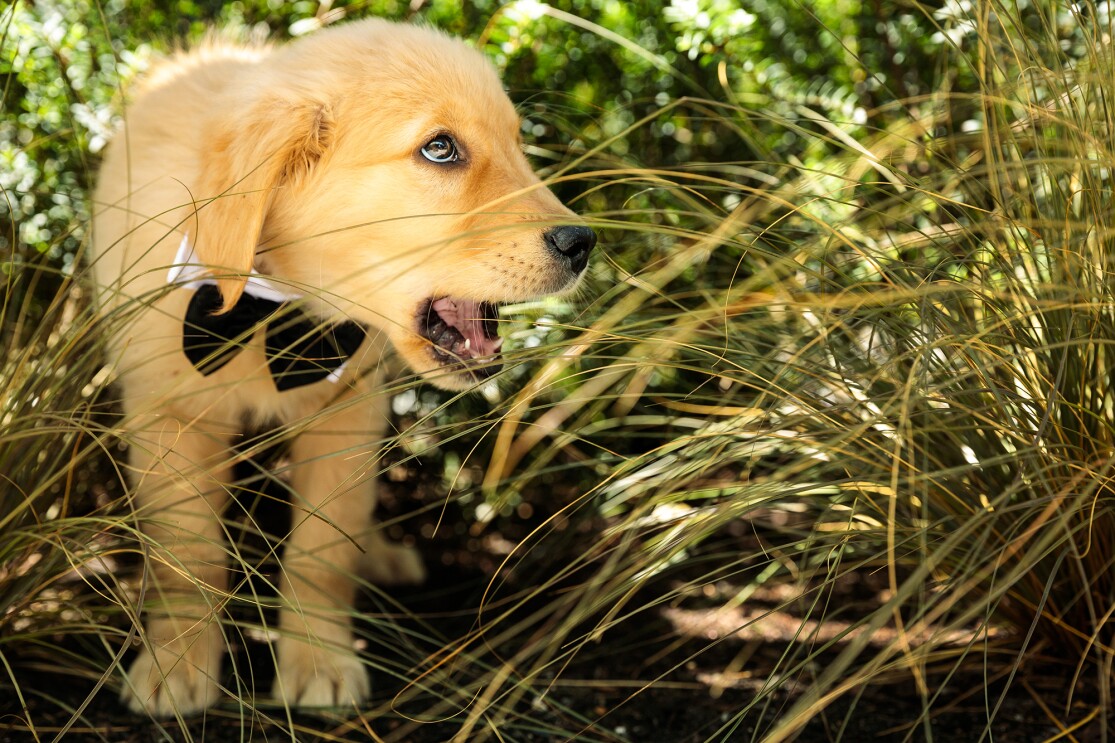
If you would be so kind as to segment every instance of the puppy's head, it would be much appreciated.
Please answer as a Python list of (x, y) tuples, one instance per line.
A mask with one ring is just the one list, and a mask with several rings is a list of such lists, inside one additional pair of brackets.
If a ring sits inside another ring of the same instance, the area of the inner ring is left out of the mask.
[(197, 251), (208, 264), (231, 271), (220, 285), (227, 304), (234, 302), (243, 286), (239, 275), (254, 267), (317, 298), (323, 315), (347, 316), (382, 329), (408, 364), (444, 388), (460, 389), (492, 374), (499, 367), (498, 305), (572, 290), (584, 270), (596, 237), (536, 178), (522, 152), (519, 119), (491, 66), (476, 51), (433, 30), (366, 20), (327, 30), (275, 52), (229, 94), (237, 97), (232, 113), (216, 116), (208, 128), (208, 153), (202, 166)]

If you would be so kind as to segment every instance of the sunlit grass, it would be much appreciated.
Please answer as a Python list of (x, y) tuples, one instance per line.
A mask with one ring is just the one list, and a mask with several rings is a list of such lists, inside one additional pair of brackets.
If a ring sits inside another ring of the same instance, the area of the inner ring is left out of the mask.
[[(909, 684), (921, 704), (904, 735), (928, 739), (940, 712), (982, 677), (977, 703), (990, 730), (1009, 694), (1032, 698), (1061, 732), (1094, 722), (1106, 736), (1115, 613), (1111, 345), (1115, 332), (1111, 98), (1115, 79), (1097, 28), (1080, 55), (1064, 50), (1062, 28), (989, 1), (972, 9), (974, 47), (958, 46), (946, 66), (971, 70), (980, 88), (894, 103), (875, 130), (804, 111), (798, 118), (695, 96), (667, 108), (717, 119), (744, 142), (753, 128), (786, 127), (807, 140), (800, 158), (656, 167), (609, 154), (610, 141), (561, 155), (550, 176), (584, 188), (578, 204), (605, 238), (588, 284), (576, 299), (513, 309), (505, 319), (509, 358), (529, 362), (509, 370), (486, 396), (438, 397), (405, 375), (391, 384), (401, 428), (382, 453), (358, 452), (383, 478), (418, 484), (416, 500), (395, 506), (387, 527), (450, 550), (478, 549), (491, 564), (465, 604), (437, 605), (439, 584), (400, 599), (368, 585), (359, 630), (379, 694), (369, 709), (331, 718), (335, 738), (372, 729), (383, 740), (407, 741), (425, 733), (452, 740), (627, 739), (614, 722), (657, 690), (721, 702), (731, 712), (701, 728), (707, 740), (788, 740), (828, 710), (839, 709), (835, 739), (872, 685)], [(5, 540), (0, 541), (0, 659), (13, 694), (71, 708), (29, 680), (44, 665), (69, 666), (90, 685), (89, 700), (116, 693), (120, 680), (106, 669), (126, 651), (137, 584), (119, 565), (148, 550), (121, 503), (117, 418), (102, 388), (109, 380), (81, 291), (63, 281), (56, 302), (44, 312), (6, 303), (0, 451)], [(232, 540), (228, 557), (245, 575), (229, 590), (226, 633), (242, 646), (267, 647), (274, 609), (272, 536)], [(241, 702), (224, 704), (212, 719), (299, 731), (318, 727), (236, 687)], [(1052, 659), (1079, 685), (1053, 697), (1035, 691), (1027, 673)], [(277, 475), (259, 473), (242, 487), (269, 500), (285, 489), (280, 459)], [(237, 658), (235, 682), (269, 678), (263, 652)], [(262, 453), (285, 436), (280, 430), (244, 447)], [(228, 517), (229, 533), (243, 532), (246, 517)], [(35, 315), (35, 330), (10, 318)]]
[[(629, 620), (683, 595), (662, 592), (660, 575), (701, 564), (702, 545), (739, 520), (767, 518), (768, 509), (810, 513), (790, 559), (779, 557), (760, 576), (791, 578), (824, 614), (825, 588), (844, 572), (871, 566), (887, 576), (886, 598), (842, 642), (813, 645), (804, 632), (782, 663), (803, 692), (762, 739), (786, 739), (843, 694), (904, 675), (920, 687), (926, 711), (920, 723), (930, 730), (943, 668), (966, 669), (1023, 689), (1030, 657), (1062, 657), (1068, 673), (1099, 692), (1086, 719), (1104, 716), (1112, 666), (1108, 625), (1115, 606), (1111, 583), (1111, 324), (1109, 78), (1098, 57), (1076, 64), (1066, 55), (1047, 68), (1053, 37), (1017, 37), (1009, 8), (995, 6), (976, 33), (988, 46), (973, 61), (989, 65), (1008, 58), (1028, 70), (1018, 80), (988, 68), (984, 94), (911, 102), (918, 115), (814, 169), (800, 168), (776, 187), (743, 194), (733, 211), (701, 212), (702, 228), (672, 230), (669, 255), (626, 278), (583, 333), (564, 343), (508, 408), (486, 476), (490, 497), (549, 479), (553, 461), (571, 456), (600, 479), (576, 509), (595, 509), (612, 519), (591, 559), (601, 566), (578, 594), (584, 601), (547, 635), (564, 637), (571, 652), (621, 617)], [(711, 165), (701, 186), (679, 177), (658, 192), (683, 199), (730, 182)], [(740, 554), (690, 581), (709, 584), (770, 556)], [(1070, 726), (1072, 694), (1045, 706), (1053, 725)], [(972, 113), (964, 132), (949, 117), (963, 105)], [(843, 143), (838, 122), (823, 122), (823, 135)], [(989, 726), (1002, 698), (986, 698)], [(744, 582), (737, 597), (753, 594), (760, 584)]]

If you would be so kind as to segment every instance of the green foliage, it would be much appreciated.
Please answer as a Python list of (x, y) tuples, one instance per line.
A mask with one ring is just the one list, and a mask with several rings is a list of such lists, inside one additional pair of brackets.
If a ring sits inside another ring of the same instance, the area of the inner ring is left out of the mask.
[[(0, 58), (4, 115), (0, 120), (0, 189), (0, 248), (18, 263), (41, 254), (70, 271), (88, 222), (87, 194), (101, 148), (115, 126), (120, 87), (146, 66), (149, 55), (200, 36), (211, 26), (239, 28), (280, 38), (360, 15), (419, 19), (480, 41), (503, 71), (510, 90), (524, 103), (524, 133), (552, 153), (552, 147), (580, 149), (607, 140), (605, 152), (666, 166), (700, 159), (764, 157), (778, 160), (798, 149), (787, 127), (750, 122), (746, 150), (716, 116), (697, 115), (668, 105), (685, 95), (745, 100), (753, 110), (773, 106), (791, 122), (801, 118), (794, 107), (807, 106), (828, 118), (866, 123), (864, 111), (874, 108), (873, 91), (887, 84), (885, 74), (866, 75), (863, 64), (902, 47), (897, 62), (922, 73), (941, 43), (928, 41), (929, 19), (909, 11), (887, 24), (886, 38), (872, 39), (876, 21), (852, 1), (781, 6), (764, 2), (620, 2), (616, 0), (579, 1), (547, 5), (529, 0), (502, 6), (495, 2), (431, 4), (414, 13), (406, 3), (388, 1), (349, 3), (246, 1), (233, 3), (76, 0), (11, 3), (0, 17), (4, 41)], [(921, 94), (932, 85), (931, 78), (904, 81), (898, 93)], [(674, 112), (648, 127), (628, 128), (664, 109)]]

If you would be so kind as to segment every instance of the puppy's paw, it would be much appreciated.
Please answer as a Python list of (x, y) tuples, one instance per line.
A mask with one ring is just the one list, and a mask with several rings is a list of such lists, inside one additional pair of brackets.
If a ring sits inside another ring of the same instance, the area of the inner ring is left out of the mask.
[(273, 697), (292, 707), (354, 707), (365, 701), (370, 696), (370, 685), (367, 670), (353, 651), (315, 647), (299, 639), (285, 637), (279, 640), (278, 655), (278, 671), (273, 690)]
[(426, 579), (426, 572), (420, 554), (413, 548), (388, 542), (377, 535), (366, 541), (365, 552), (361, 557), (359, 565), (359, 573), (369, 581), (378, 585), (415, 585), (423, 583)]
[(218, 683), (220, 669), (221, 651), (219, 647), (207, 648), (206, 643), (199, 641), (187, 646), (176, 648), (174, 644), (157, 648), (154, 652), (145, 646), (131, 666), (121, 693), (121, 699), (134, 713), (145, 713), (158, 717), (189, 716), (200, 712), (216, 703), (220, 694)]

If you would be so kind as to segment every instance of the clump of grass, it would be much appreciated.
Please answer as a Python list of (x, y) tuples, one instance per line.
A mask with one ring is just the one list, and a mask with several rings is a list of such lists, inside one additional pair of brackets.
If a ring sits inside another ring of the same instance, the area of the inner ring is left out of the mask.
[[(108, 375), (92, 326), (87, 300), (80, 285), (56, 276), (61, 287), (53, 303), (44, 308), (33, 306), (34, 293), (9, 292), (0, 311), (4, 360), (0, 380), (0, 512), (4, 538), (0, 543), (0, 651), (6, 695), (17, 697), (22, 708), (53, 698), (51, 690), (23, 680), (22, 668), (57, 668), (97, 689), (107, 680), (112, 657), (102, 634), (114, 610), (103, 598), (115, 589), (117, 535), (130, 529), (126, 511), (112, 504), (122, 493), (120, 478), (107, 451), (114, 415), (101, 394)], [(47, 270), (43, 266), (14, 265), (13, 273), (23, 279)], [(35, 721), (18, 713), (16, 728), (34, 733)], [(71, 725), (80, 718), (80, 710), (74, 710)], [(18, 305), (12, 296), (24, 298)]]
[[(717, 610), (731, 609), (779, 578), (796, 583), (806, 608), (796, 637), (767, 683), (710, 740), (762, 719), (778, 690), (800, 691), (792, 705), (759, 726), (763, 740), (788, 740), (835, 701), (869, 684), (910, 678), (922, 702), (908, 735), (932, 734), (934, 715), (955, 692), (949, 678), (973, 672), (994, 687), (982, 696), (989, 731), (1008, 695), (1034, 695), (1053, 728), (1069, 731), (1094, 719), (1106, 735), (1112, 660), (1112, 501), (1111, 282), (1111, 62), (1102, 50), (1102, 9), (1014, 8), (988, 1), (964, 18), (975, 49), (956, 48), (950, 63), (973, 75), (980, 89), (902, 103), (910, 114), (850, 145), (819, 168), (784, 169), (779, 187), (741, 188), (732, 167), (704, 165), (699, 178), (629, 168), (623, 177), (657, 187), (661, 209), (686, 215), (685, 227), (648, 230), (671, 247), (659, 262), (635, 264), (583, 333), (567, 342), (509, 405), (486, 481), (493, 497), (553, 479), (557, 460), (572, 461), (595, 472), (600, 482), (569, 507), (607, 517), (601, 541), (573, 566), (595, 565), (559, 611), (537, 664), (561, 666), (588, 644), (705, 586), (735, 584)], [(838, 639), (825, 639), (809, 620), (838, 620), (830, 601), (840, 581), (866, 569), (881, 570), (887, 581), (877, 607), (857, 618)], [(1027, 673), (1048, 658), (1059, 658), (1067, 678), (1085, 680), (1087, 712), (1074, 712), (1074, 690), (1050, 700), (1033, 691)], [(772, 552), (724, 554), (731, 525), (745, 520), (770, 529), (797, 512)], [(800, 127), (815, 136), (847, 144), (846, 124), (814, 117)], [(711, 102), (690, 102), (741, 124), (754, 114)], [(735, 208), (709, 209), (725, 192), (740, 194)], [(682, 660), (715, 654), (720, 639)], [(762, 618), (740, 619), (740, 635)]]

